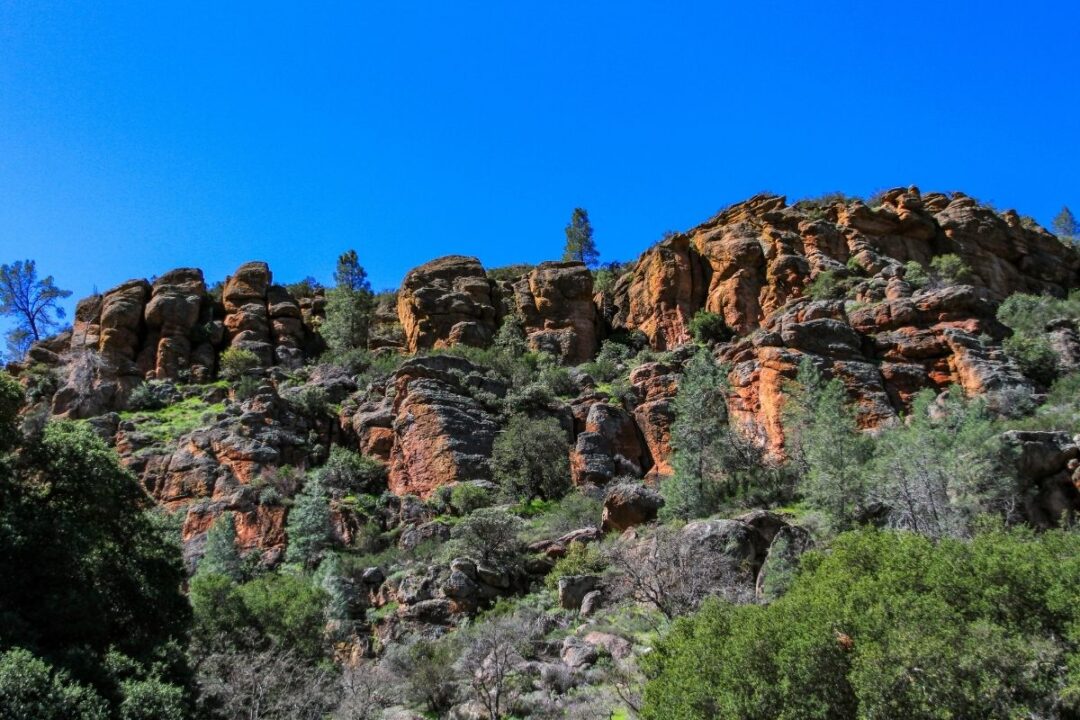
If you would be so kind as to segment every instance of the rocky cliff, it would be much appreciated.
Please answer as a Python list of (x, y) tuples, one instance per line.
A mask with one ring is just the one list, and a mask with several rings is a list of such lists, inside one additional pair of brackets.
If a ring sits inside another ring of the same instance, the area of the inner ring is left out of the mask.
[[(489, 481), (492, 446), (502, 426), (509, 379), (476, 361), (430, 351), (490, 347), (508, 317), (518, 322), (527, 345), (571, 367), (594, 359), (605, 338), (639, 338), (664, 355), (634, 368), (619, 393), (580, 369), (571, 371), (568, 395), (544, 400), (530, 412), (554, 416), (564, 429), (574, 483), (600, 488), (621, 477), (655, 479), (671, 472), (670, 431), (680, 369), (688, 354), (693, 317), (702, 311), (716, 314), (727, 330), (712, 349), (730, 373), (729, 415), (743, 433), (775, 455), (782, 449), (785, 387), (805, 357), (846, 386), (864, 428), (896, 422), (918, 390), (958, 385), (969, 394), (1006, 393), (1033, 387), (1000, 348), (1007, 331), (994, 317), (999, 303), (1015, 291), (1060, 296), (1080, 284), (1080, 255), (1049, 233), (1011, 211), (1000, 213), (959, 193), (948, 195), (907, 188), (886, 192), (871, 206), (859, 200), (787, 204), (782, 196), (758, 195), (650, 248), (609, 288), (597, 290), (592, 272), (578, 263), (545, 262), (512, 280), (492, 280), (476, 258), (449, 255), (409, 271), (393, 301), (381, 301), (373, 319), (372, 353), (404, 356), (393, 370), (358, 384), (344, 369), (310, 364), (323, 349), (317, 330), (326, 305), (322, 292), (298, 298), (274, 281), (265, 262), (246, 263), (216, 289), (208, 289), (200, 270), (182, 267), (150, 280), (132, 280), (78, 303), (72, 330), (34, 347), (21, 371), (28, 384), (35, 368), (51, 368), (53, 386), (38, 390), (39, 408), (63, 418), (90, 418), (161, 504), (187, 513), (183, 532), (190, 557), (196, 556), (210, 521), (225, 509), (236, 511), (240, 542), (273, 563), (283, 549), (290, 467), (301, 471), (324, 461), (329, 447), (344, 443), (383, 463), (389, 492), (426, 498), (447, 484)], [(204, 414), (181, 423), (142, 416), (129, 410), (131, 392), (147, 380), (163, 381), (175, 402)], [(242, 399), (216, 381), (220, 356), (229, 347), (252, 351), (264, 368), (251, 373), (258, 390)], [(655, 499), (624, 492), (611, 501), (612, 528), (655, 512)], [(1075, 449), (1068, 441), (1050, 464), (1065, 507)], [(309, 411), (301, 396), (316, 391), (341, 412), (335, 417)], [(956, 268), (933, 271), (933, 260), (955, 255)], [(339, 535), (348, 535), (351, 520), (338, 512)]]

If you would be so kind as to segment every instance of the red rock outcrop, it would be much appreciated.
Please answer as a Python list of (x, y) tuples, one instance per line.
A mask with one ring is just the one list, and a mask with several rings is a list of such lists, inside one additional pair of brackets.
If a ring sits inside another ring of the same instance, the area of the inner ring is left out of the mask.
[(397, 495), (411, 494), (426, 498), (439, 487), (457, 482), (490, 479), (489, 461), (498, 427), (495, 414), (473, 395), (495, 399), (505, 393), (505, 387), (484, 375), (483, 370), (464, 359), (450, 356), (431, 356), (406, 361), (376, 393), (382, 392), (382, 398), (367, 397), (355, 410), (343, 413), (343, 421), (358, 438), (359, 449), (382, 459), (389, 463), (389, 489)]
[(492, 296), (492, 284), (477, 258), (461, 256), (449, 256), (433, 260), (410, 271), (405, 277), (397, 297), (398, 316), (405, 336), (408, 352), (424, 349), (449, 347), (454, 345), (485, 346), (490, 343), (498, 326), (499, 314)]
[(513, 284), (514, 302), (517, 313), (522, 319), (528, 341), (534, 349), (546, 351), (568, 363), (580, 363), (591, 359), (599, 346), (599, 320), (597, 310), (593, 302), (593, 275), (583, 264), (575, 262), (546, 262), (540, 264), (527, 275)]

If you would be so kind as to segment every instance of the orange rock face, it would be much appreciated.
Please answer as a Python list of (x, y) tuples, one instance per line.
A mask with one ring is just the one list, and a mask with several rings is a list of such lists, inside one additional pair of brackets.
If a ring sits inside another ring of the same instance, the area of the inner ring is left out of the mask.
[(499, 313), (492, 298), (492, 285), (479, 261), (474, 258), (459, 256), (448, 256), (431, 261), (409, 272), (404, 280), (397, 299), (398, 317), (404, 333), (408, 352), (415, 352), (421, 349), (449, 347), (454, 345), (485, 346), (491, 341), (498, 326)]
[(513, 285), (515, 307), (524, 324), (524, 330), (532, 348), (549, 352), (565, 362), (574, 364), (590, 360), (598, 349), (598, 314), (593, 302), (593, 275), (583, 264), (575, 262), (544, 262)]

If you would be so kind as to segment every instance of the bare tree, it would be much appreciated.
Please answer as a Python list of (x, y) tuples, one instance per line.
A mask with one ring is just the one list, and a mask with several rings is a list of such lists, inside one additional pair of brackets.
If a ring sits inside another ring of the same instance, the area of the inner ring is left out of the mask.
[(747, 602), (753, 595), (745, 570), (737, 566), (731, 558), (707, 546), (685, 541), (677, 530), (660, 526), (650, 538), (638, 543), (618, 542), (608, 553), (610, 563), (620, 572), (614, 583), (617, 592), (635, 601), (651, 606), (669, 619), (690, 613), (696, 609), (707, 596), (720, 596), (734, 602)]
[(307, 663), (293, 651), (267, 650), (231, 650), (212, 654), (203, 659), (198, 669), (198, 680), (203, 701), (228, 720), (321, 720), (335, 705), (334, 676), (328, 668)]
[(530, 645), (539, 636), (539, 628), (534, 618), (521, 614), (499, 617), (479, 624), (468, 631), (463, 652), (458, 661), (458, 668), (468, 675), (468, 682), (474, 698), (481, 705), (492, 720), (500, 720), (512, 708), (522, 688), (522, 678), (519, 668)]
[(339, 683), (339, 702), (332, 715), (333, 720), (377, 720), (381, 715), (383, 710), (394, 702), (394, 680), (382, 665), (374, 663), (364, 663), (344, 668)]

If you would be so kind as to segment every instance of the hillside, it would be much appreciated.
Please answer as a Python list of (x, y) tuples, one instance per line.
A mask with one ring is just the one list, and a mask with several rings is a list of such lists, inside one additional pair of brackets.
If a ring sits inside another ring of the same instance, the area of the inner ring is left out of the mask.
[[(533, 717), (707, 717), (711, 711), (657, 711), (666, 671), (652, 653), (676, 617), (696, 611), (706, 596), (767, 608), (788, 589), (802, 553), (864, 526), (906, 530), (944, 542), (971, 539), (982, 516), (1051, 533), (1080, 510), (1080, 453), (1069, 381), (1080, 368), (1079, 316), (1068, 295), (1080, 287), (1080, 252), (1014, 211), (1000, 212), (960, 193), (922, 193), (914, 187), (891, 190), (870, 201), (834, 197), (788, 204), (783, 196), (757, 195), (647, 249), (636, 261), (595, 272), (575, 262), (549, 262), (508, 273), (453, 254), (410, 270), (395, 294), (376, 297), (366, 347), (345, 355), (328, 352), (323, 335), (330, 290), (277, 284), (265, 262), (247, 262), (214, 289), (197, 268), (174, 269), (79, 300), (71, 330), (33, 346), (24, 362), (7, 368), (24, 389), (26, 425), (70, 419), (102, 440), (151, 498), (180, 545), (198, 619), (222, 612), (220, 635), (228, 632), (223, 590), (209, 602), (200, 559), (220, 562), (221, 536), (237, 555), (236, 591), (269, 577), (305, 577), (335, 602), (318, 624), (315, 655), (351, 669), (355, 691), (320, 691), (356, 705), (347, 717), (421, 717), (484, 717), (531, 711)], [(888, 477), (922, 478), (913, 447), (932, 451), (954, 487), (893, 490)], [(474, 662), (517, 679), (500, 700), (479, 669), (450, 678), (437, 671)], [(1076, 717), (1069, 696), (1046, 717)], [(651, 654), (648, 692), (637, 660)], [(440, 641), (462, 636), (453, 659)], [(1061, 656), (1077, 659), (1072, 635)], [(297, 652), (276, 636), (274, 651)], [(269, 663), (266, 645), (248, 650)], [(1015, 297), (1033, 296), (1020, 314)], [(836, 547), (857, 554), (849, 537)], [(659, 657), (681, 657), (671, 644)]]

